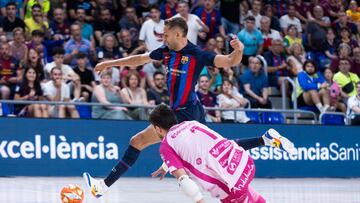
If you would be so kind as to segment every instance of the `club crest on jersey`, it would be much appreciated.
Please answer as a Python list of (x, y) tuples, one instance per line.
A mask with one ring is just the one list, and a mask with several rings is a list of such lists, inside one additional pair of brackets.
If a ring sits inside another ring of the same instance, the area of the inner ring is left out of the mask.
[(184, 64), (188, 63), (189, 59), (189, 57), (187, 56), (182, 56), (181, 61), (182, 64)]

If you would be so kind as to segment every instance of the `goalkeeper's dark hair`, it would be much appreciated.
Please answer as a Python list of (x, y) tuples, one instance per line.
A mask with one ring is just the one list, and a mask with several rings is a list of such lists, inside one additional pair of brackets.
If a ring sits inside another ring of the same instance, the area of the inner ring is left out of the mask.
[(171, 108), (165, 104), (159, 104), (155, 109), (154, 108), (150, 114), (149, 119), (149, 120), (152, 125), (159, 127), (163, 129), (168, 130), (173, 126), (177, 124), (177, 120), (175, 115)]

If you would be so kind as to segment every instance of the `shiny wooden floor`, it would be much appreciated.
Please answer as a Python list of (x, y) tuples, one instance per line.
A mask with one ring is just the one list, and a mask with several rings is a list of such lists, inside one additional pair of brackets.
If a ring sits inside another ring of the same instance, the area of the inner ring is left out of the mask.
[[(266, 198), (268, 202), (275, 203), (360, 203), (360, 179), (255, 179), (252, 184), (252, 187)], [(99, 200), (94, 199), (90, 196), (88, 191), (86, 191), (86, 197), (84, 202), (89, 203), (101, 202), (102, 203), (114, 202), (121, 203), (177, 203), (192, 202), (186, 197), (185, 197), (178, 187), (176, 181), (172, 178), (168, 178), (162, 181), (157, 179), (145, 178), (122, 178), (115, 183), (108, 194)], [(80, 185), (85, 189), (87, 189), (81, 177), (67, 178), (22, 177), (4, 178), (0, 178), (0, 203), (60, 203), (60, 191), (63, 186), (71, 183)], [(206, 202), (214, 203), (219, 201), (210, 197), (206, 193)]]

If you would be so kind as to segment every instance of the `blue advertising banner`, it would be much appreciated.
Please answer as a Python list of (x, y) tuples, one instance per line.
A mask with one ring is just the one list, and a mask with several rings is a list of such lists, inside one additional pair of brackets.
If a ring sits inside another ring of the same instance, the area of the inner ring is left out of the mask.
[[(131, 137), (147, 126), (148, 122), (134, 121), (88, 120), (33, 119), (17, 118), (0, 118), (0, 176), (80, 176), (82, 172), (87, 171), (96, 176), (106, 176), (121, 157), (126, 148)], [(360, 164), (359, 159), (360, 149), (359, 145), (360, 139), (360, 128), (347, 126), (290, 125), (226, 124), (209, 124), (211, 128), (230, 139), (249, 137), (256, 137), (262, 134), (270, 127), (274, 128), (294, 142), (296, 146), (296, 153), (291, 156), (277, 149), (265, 147), (251, 149), (250, 152), (256, 164), (256, 177), (360, 177)], [(136, 163), (124, 176), (148, 176), (162, 164), (158, 151), (159, 145), (154, 145), (144, 150)]]

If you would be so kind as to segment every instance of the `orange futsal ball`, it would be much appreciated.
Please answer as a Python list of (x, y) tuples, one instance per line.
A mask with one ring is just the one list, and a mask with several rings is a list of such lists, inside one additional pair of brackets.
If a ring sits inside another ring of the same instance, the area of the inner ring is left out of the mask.
[(61, 202), (64, 203), (82, 203), (84, 199), (84, 192), (82, 188), (79, 185), (75, 184), (70, 184), (64, 187), (63, 187), (60, 194), (61, 194)]

